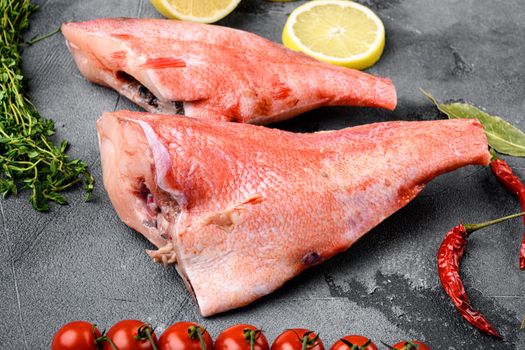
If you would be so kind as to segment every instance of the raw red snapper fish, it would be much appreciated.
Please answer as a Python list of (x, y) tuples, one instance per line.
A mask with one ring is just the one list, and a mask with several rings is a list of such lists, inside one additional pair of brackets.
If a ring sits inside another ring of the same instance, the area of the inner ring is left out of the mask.
[(141, 233), (159, 249), (148, 253), (154, 260), (166, 264), (174, 264), (189, 290), (193, 293), (203, 315), (208, 316), (248, 304), (278, 288), (305, 269), (317, 264), (347, 249), (362, 236), (415, 197), (429, 180), (441, 174), (469, 164), (488, 165), (490, 158), (483, 127), (475, 119), (377, 123), (340, 130), (307, 134), (292, 133), (258, 126), (164, 115), (120, 111), (103, 115), (97, 123), (105, 188), (120, 218), (128, 225)]
[(395, 88), (390, 80), (373, 76), (359, 71), (330, 65), (291, 50), (251, 33), (224, 27), (169, 20), (147, 19), (120, 19), (101, 19), (78, 23), (67, 23), (62, 25), (62, 32), (66, 38), (69, 48), (80, 71), (88, 80), (114, 89), (150, 112), (170, 114), (180, 113), (192, 117), (261, 124), (283, 120), (320, 106), (335, 105), (366, 106), (394, 109), (397, 101)]

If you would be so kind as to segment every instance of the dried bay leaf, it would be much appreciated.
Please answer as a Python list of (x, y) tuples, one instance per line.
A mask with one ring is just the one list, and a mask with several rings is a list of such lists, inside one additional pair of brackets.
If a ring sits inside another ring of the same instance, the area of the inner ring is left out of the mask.
[(474, 106), (467, 103), (458, 102), (448, 103), (438, 103), (436, 99), (429, 93), (422, 90), (423, 94), (433, 102), (441, 112), (447, 115), (449, 119), (458, 119), (473, 118), (477, 119), (483, 126), (490, 146), (498, 152), (507, 155), (519, 157), (525, 157), (525, 133), (500, 117), (491, 115)]

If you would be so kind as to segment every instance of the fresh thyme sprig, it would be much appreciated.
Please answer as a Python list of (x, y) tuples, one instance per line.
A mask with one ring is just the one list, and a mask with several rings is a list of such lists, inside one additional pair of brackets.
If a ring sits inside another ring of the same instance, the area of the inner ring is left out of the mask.
[(21, 65), (21, 54), (22, 34), (29, 26), (29, 17), (37, 8), (29, 0), (0, 0), (0, 133), (0, 193), (5, 197), (11, 194), (15, 195), (21, 189), (31, 190), (30, 202), (37, 211), (48, 211), (50, 201), (66, 205), (66, 199), (59, 193), (83, 182), (87, 200), (89, 200), (95, 182), (86, 163), (78, 159), (69, 159), (67, 154), (68, 142), (64, 140), (57, 146), (50, 138), (55, 132), (54, 121), (42, 118), (24, 93)]

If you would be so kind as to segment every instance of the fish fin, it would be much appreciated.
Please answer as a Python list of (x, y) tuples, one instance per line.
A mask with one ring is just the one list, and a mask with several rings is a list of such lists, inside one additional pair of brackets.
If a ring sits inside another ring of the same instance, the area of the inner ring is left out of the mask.
[(256, 194), (254, 195), (249, 197), (240, 205), (251, 204), (258, 204), (262, 202), (263, 200), (263, 196), (260, 194)]
[(221, 211), (216, 212), (208, 214), (203, 218), (202, 223), (204, 226), (212, 224), (223, 227), (230, 227), (235, 225), (239, 223), (240, 218), (239, 217), (240, 213), (244, 210), (247, 205), (253, 205), (261, 203), (263, 199), (262, 195), (256, 194), (247, 198), (241, 203)]
[(127, 52), (122, 50), (120, 51), (116, 51), (111, 54), (111, 58), (116, 61), (121, 62), (125, 60), (127, 56)]
[(274, 99), (284, 99), (290, 96), (290, 95), (292, 91), (290, 87), (285, 83), (278, 80), (275, 80), (272, 84), (273, 91), (272, 95)]
[(117, 39), (125, 41), (129, 41), (132, 40), (133, 36), (128, 34), (112, 34), (111, 36)]
[(146, 252), (155, 262), (163, 264), (165, 267), (171, 264), (175, 264), (177, 261), (177, 257), (172, 243), (168, 243), (157, 250), (146, 250)]
[(161, 57), (159, 58), (151, 58), (141, 65), (142, 68), (156, 69), (175, 68), (179, 68), (186, 67), (186, 65), (185, 61), (175, 58)]

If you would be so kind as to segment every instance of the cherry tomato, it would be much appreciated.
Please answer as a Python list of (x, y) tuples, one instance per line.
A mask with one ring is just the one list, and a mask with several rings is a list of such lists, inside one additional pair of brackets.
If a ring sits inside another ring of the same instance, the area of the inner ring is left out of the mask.
[(251, 325), (245, 324), (239, 324), (224, 330), (217, 338), (214, 345), (214, 350), (268, 350), (269, 346), (268, 342), (262, 331)]
[(393, 345), (394, 350), (395, 349), (408, 350), (431, 350), (431, 348), (425, 344), (419, 341), (415, 340), (413, 341), (402, 341)]
[[(156, 345), (157, 339), (153, 331), (148, 325), (141, 321), (137, 320), (124, 320), (117, 323), (110, 328), (106, 335), (106, 337), (110, 339), (118, 350), (155, 350), (157, 349)], [(113, 350), (110, 341), (104, 341), (102, 349), (105, 350)], [(152, 344), (148, 336), (149, 333), (155, 345)]]
[(77, 321), (66, 324), (56, 332), (53, 338), (51, 348), (53, 350), (98, 350), (96, 339), (102, 336), (101, 335), (100, 331), (91, 323), (84, 321)]
[[(378, 347), (368, 338), (363, 336), (357, 335), (349, 335), (351, 336), (346, 336), (340, 339), (331, 346), (330, 350), (378, 350)], [(365, 347), (364, 345), (368, 343)], [(357, 348), (354, 347), (357, 346)]]
[[(172, 325), (163, 332), (158, 341), (159, 346), (159, 350), (213, 350), (213, 341), (209, 333), (203, 328), (197, 324), (190, 322), (180, 322)], [(202, 337), (202, 343), (200, 342)]]
[(324, 346), (322, 342), (317, 334), (306, 329), (288, 329), (279, 335), (274, 341), (272, 345), (271, 350), (302, 350), (304, 345), (305, 349), (312, 350), (325, 350)]

